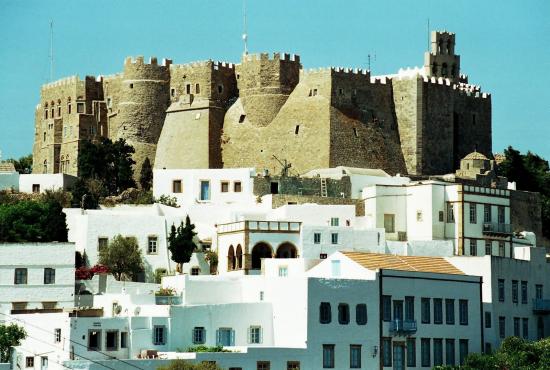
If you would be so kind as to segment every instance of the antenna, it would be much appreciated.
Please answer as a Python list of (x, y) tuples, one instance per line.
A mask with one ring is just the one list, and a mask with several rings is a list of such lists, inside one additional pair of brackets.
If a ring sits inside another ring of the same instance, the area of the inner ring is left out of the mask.
[(244, 44), (244, 54), (247, 55), (248, 53), (248, 48), (247, 41), (248, 43), (247, 26), (246, 6), (246, 0), (243, 0), (243, 32), (242, 37)]
[(371, 58), (374, 61), (376, 61), (376, 53), (373, 54), (369, 53), (368, 56), (368, 71), (371, 72)]
[(427, 22), (428, 39), (428, 51), (430, 51), (431, 45), (430, 28), (430, 20), (428, 17)]
[(53, 20), (50, 20), (50, 65), (50, 82), (53, 81), (53, 73), (54, 63), (53, 44)]

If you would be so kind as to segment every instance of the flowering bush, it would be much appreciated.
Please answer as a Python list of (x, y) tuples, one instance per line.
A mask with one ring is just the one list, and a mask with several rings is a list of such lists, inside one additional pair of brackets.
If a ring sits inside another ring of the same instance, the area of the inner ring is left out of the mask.
[(166, 287), (168, 288), (162, 288), (162, 287), (157, 291), (155, 292), (155, 296), (175, 296), (175, 292), (176, 293), (174, 288)]
[(75, 279), (78, 280), (88, 280), (92, 279), (95, 274), (108, 273), (109, 271), (107, 267), (102, 265), (96, 265), (91, 268), (86, 268), (88, 267), (83, 266), (75, 270)]

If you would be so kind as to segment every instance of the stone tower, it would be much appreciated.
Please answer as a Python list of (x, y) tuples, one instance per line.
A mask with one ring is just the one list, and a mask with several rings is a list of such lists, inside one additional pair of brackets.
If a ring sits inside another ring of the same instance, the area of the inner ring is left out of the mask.
[(290, 94), (299, 82), (299, 78), (301, 66), (299, 56), (292, 56), (289, 54), (284, 54), (274, 53), (272, 57), (266, 53), (259, 54), (247, 54), (243, 56), (241, 64), (236, 66), (237, 80), (239, 91), (239, 96), (246, 115), (243, 119), (245, 118), (253, 124), (259, 126), (267, 126), (275, 117), (288, 98)]
[(424, 64), (425, 72), (428, 77), (439, 77), (448, 78), (453, 82), (458, 82), (460, 75), (460, 56), (455, 54), (455, 34), (444, 31), (431, 31), (431, 50), (425, 53), (425, 60)]
[(136, 163), (134, 171), (134, 177), (139, 177), (141, 166), (147, 156), (152, 163), (154, 161), (157, 143), (161, 132), (165, 117), (165, 112), (170, 102), (170, 67), (171, 61), (165, 59), (160, 66), (155, 57), (151, 57), (149, 63), (145, 63), (143, 57), (139, 56), (134, 60), (127, 58), (124, 64), (124, 69), (120, 89), (120, 100), (118, 104), (118, 110), (117, 127), (111, 127), (113, 141), (122, 138), (135, 149), (134, 159)]

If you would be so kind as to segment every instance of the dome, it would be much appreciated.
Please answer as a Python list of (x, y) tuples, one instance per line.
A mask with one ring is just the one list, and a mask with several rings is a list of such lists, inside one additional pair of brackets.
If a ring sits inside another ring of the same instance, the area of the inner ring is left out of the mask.
[(466, 160), (488, 160), (488, 158), (484, 155), (483, 154), (476, 151), (474, 151), (466, 156), (466, 157), (463, 158)]

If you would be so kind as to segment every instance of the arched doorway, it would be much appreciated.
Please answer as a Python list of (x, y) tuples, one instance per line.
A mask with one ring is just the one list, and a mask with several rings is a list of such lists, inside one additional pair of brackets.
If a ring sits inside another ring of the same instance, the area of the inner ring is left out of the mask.
[(236, 249), (236, 268), (238, 269), (242, 269), (243, 265), (242, 264), (242, 248), (240, 244), (239, 244)]
[(234, 270), (235, 268), (235, 257), (234, 248), (231, 244), (228, 251), (227, 262), (227, 270), (230, 271)]
[(280, 245), (277, 249), (276, 256), (276, 258), (296, 258), (297, 256), (297, 249), (292, 243), (286, 242)]
[(254, 269), (260, 269), (261, 267), (261, 259), (264, 258), (271, 258), (273, 257), (272, 248), (266, 243), (260, 242), (255, 245), (252, 250), (252, 264), (251, 268)]

